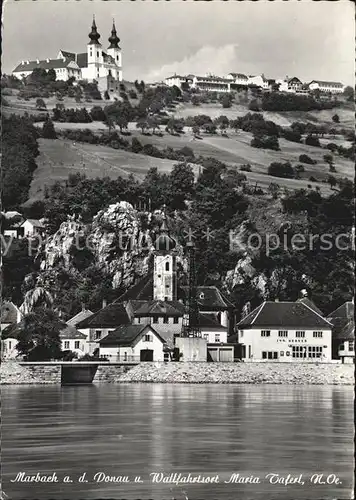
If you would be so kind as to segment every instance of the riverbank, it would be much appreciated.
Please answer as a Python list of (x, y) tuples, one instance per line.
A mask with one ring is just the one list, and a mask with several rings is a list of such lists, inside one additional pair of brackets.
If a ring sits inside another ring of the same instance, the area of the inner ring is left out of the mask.
[(118, 382), (145, 383), (199, 383), (204, 384), (208, 383), (229, 384), (284, 384), (307, 385), (354, 385), (354, 365), (337, 364), (285, 363), (180, 363), (141, 363), (119, 377)]
[(42, 367), (34, 371), (32, 367), (24, 367), (17, 362), (12, 360), (10, 361), (3, 361), (0, 366), (0, 384), (5, 385), (25, 385), (29, 384), (33, 385), (42, 384), (61, 384), (60, 368), (57, 365)]
[[(126, 371), (122, 367), (108, 364), (99, 366), (93, 380), (94, 384), (121, 383), (158, 383), (223, 384), (282, 384), (305, 385), (354, 385), (354, 365), (341, 364), (281, 363), (205, 363), (173, 362), (171, 363), (142, 363), (133, 367), (125, 367)], [(60, 366), (56, 364), (36, 367), (22, 366), (14, 361), (6, 361), (0, 365), (0, 383), (4, 385), (41, 384), (61, 384)]]

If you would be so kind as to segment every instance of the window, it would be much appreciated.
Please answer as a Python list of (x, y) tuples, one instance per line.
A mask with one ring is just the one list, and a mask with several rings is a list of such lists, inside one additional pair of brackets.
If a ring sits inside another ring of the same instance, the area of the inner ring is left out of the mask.
[(165, 270), (168, 271), (170, 270), (170, 267), (169, 262), (166, 262), (165, 266)]
[(164, 318), (163, 316), (163, 322), (164, 324), (168, 324), (169, 323), (169, 319), (166, 315)]
[(244, 334), (244, 331), (242, 330), (240, 330), (240, 338), (243, 338)]
[(144, 338), (144, 341), (147, 342), (152, 342), (152, 335), (148, 334), (146, 334)]
[(278, 337), (288, 337), (288, 331), (284, 330), (278, 332)]
[(10, 340), (8, 344), (9, 349), (11, 349), (11, 346), (12, 344)]
[(173, 322), (174, 324), (178, 324), (179, 320), (179, 318), (178, 317), (174, 317)]
[(94, 339), (97, 340), (101, 338), (101, 330), (97, 330), (95, 331), (95, 335)]
[(313, 334), (313, 338), (322, 338), (323, 336), (323, 332), (321, 331), (314, 331)]
[(65, 341), (64, 344), (64, 349), (69, 349), (70, 348), (70, 344), (69, 341)]
[(276, 351), (262, 351), (262, 359), (270, 359), (270, 360), (274, 359), (278, 359), (278, 352)]
[(97, 51), (97, 57), (99, 57), (99, 51)]
[(322, 346), (308, 346), (308, 358), (321, 358), (323, 349)]
[(207, 334), (203, 334), (204, 339), (208, 341), (209, 339), (209, 335)]
[(349, 341), (349, 351), (354, 351), (354, 341)]
[(305, 331), (296, 331), (296, 338), (305, 338)]
[(79, 349), (80, 347), (80, 341), (75, 341), (74, 343), (74, 347), (75, 349)]
[(220, 342), (220, 334), (215, 334), (215, 342)]
[(306, 346), (302, 346), (296, 345), (297, 346), (292, 346), (292, 357), (295, 358), (305, 358), (307, 353), (307, 348)]
[(158, 322), (158, 317), (153, 317), (153, 323), (157, 324)]
[(262, 330), (261, 333), (261, 337), (270, 337), (270, 330)]

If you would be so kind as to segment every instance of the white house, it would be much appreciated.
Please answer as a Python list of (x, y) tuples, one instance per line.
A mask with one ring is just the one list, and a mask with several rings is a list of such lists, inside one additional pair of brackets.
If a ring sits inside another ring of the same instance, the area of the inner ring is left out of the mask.
[(323, 81), (317, 80), (312, 80), (308, 85), (309, 89), (312, 90), (319, 90), (324, 93), (341, 94), (344, 90), (345, 86), (340, 82)]
[(194, 75), (190, 75), (184, 76), (175, 74), (165, 79), (165, 83), (166, 85), (171, 87), (176, 86), (181, 89), (184, 84), (185, 84), (189, 86), (193, 83), (193, 79)]
[(62, 56), (59, 55), (57, 59), (33, 60), (22, 61), (13, 71), (12, 74), (18, 78), (21, 79), (25, 78), (31, 74), (34, 69), (40, 68), (48, 71), (52, 68), (56, 74), (56, 80), (62, 80), (66, 81), (70, 78), (81, 79), (81, 70), (76, 61), (71, 58)]
[(247, 75), (240, 73), (229, 73), (226, 78), (232, 80), (232, 82), (231, 83), (235, 85), (247, 86), (249, 82), (249, 79)]
[(255, 85), (265, 90), (267, 90), (269, 89), (269, 85), (268, 78), (267, 80), (263, 74), (261, 75), (253, 76), (249, 76), (248, 80), (248, 84), (251, 85)]
[[(15, 325), (21, 321), (22, 316), (20, 311), (18, 307), (12, 302), (8, 301), (4, 301), (1, 305), (0, 313), (1, 315), (1, 334), (8, 326)], [(16, 357), (18, 353), (16, 349), (17, 341), (16, 336), (11, 334), (8, 336), (6, 335), (2, 336), (2, 351), (1, 356), (7, 359)]]
[(69, 350), (76, 353), (79, 357), (89, 352), (89, 345), (87, 341), (86, 336), (75, 328), (75, 327), (70, 325), (66, 325), (60, 332), (61, 348), (63, 352)]
[(332, 324), (319, 313), (316, 307), (310, 307), (304, 300), (294, 302), (264, 302), (240, 321), (238, 325), (238, 341), (242, 346), (243, 358), (245, 362), (262, 361), (291, 362), (330, 362), (332, 358), (331, 354), (332, 336)]
[(23, 232), (23, 237), (27, 238), (36, 237), (42, 236), (45, 230), (44, 224), (40, 220), (34, 219), (26, 219), (21, 225), (20, 227)]
[(355, 336), (354, 303), (350, 301), (346, 302), (334, 311), (328, 316), (328, 320), (332, 323), (333, 327), (332, 336), (333, 358), (337, 359), (341, 359), (342, 363), (354, 363), (355, 359)]
[(194, 76), (192, 84), (192, 88), (198, 89), (202, 91), (211, 92), (230, 92), (231, 88), (231, 79), (224, 78), (213, 75), (209, 75), (205, 76)]
[(93, 20), (91, 31), (89, 35), (90, 42), (87, 45), (87, 51), (83, 53), (78, 53), (60, 50), (56, 59), (51, 59), (28, 61), (23, 61), (13, 70), (12, 74), (19, 78), (24, 78), (28, 76), (37, 68), (41, 68), (47, 71), (51, 69), (55, 71), (57, 80), (67, 80), (72, 77), (78, 80), (83, 79), (91, 82), (97, 81), (99, 90), (118, 90), (115, 82), (122, 82), (122, 54), (119, 45), (120, 40), (117, 34), (115, 24), (113, 24), (111, 35), (108, 39), (109, 43), (107, 50), (103, 50), (101, 43), (99, 42), (100, 36), (97, 30), (95, 20)]
[(143, 324), (135, 325), (129, 324), (127, 325), (122, 325), (97, 343), (100, 347), (99, 352), (100, 356), (108, 357), (110, 361), (165, 361), (164, 351), (165, 341), (151, 325)]

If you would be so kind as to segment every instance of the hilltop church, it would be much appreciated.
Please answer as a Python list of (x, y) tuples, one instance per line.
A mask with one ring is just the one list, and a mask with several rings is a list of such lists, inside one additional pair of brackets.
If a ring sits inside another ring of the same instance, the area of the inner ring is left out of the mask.
[(97, 81), (99, 91), (105, 91), (114, 92), (119, 90), (119, 84), (122, 80), (122, 56), (121, 49), (119, 45), (120, 39), (117, 35), (116, 27), (114, 21), (113, 24), (111, 34), (108, 39), (109, 45), (105, 52), (99, 40), (101, 36), (98, 31), (94, 17), (89, 37), (89, 41), (87, 45), (87, 51), (83, 53), (77, 53), (60, 50), (56, 58), (52, 59), (26, 61), (22, 61), (12, 72), (13, 76), (21, 79), (28, 76), (37, 68), (45, 69), (47, 71), (51, 69), (55, 71), (57, 80), (67, 80), (72, 77), (78, 80), (86, 80), (89, 82)]

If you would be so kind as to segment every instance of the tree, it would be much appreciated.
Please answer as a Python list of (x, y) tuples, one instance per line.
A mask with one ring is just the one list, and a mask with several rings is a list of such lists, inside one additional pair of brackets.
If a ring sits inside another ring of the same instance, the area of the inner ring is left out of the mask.
[(348, 101), (353, 101), (354, 99), (354, 88), (350, 86), (346, 86), (343, 92), (344, 96), (346, 97)]
[(128, 127), (128, 118), (123, 114), (121, 114), (121, 115), (117, 117), (115, 121), (118, 126), (119, 126), (121, 134), (123, 131), (123, 129), (127, 129)]
[(31, 289), (27, 291), (25, 295), (24, 300), (20, 308), (21, 313), (25, 315), (30, 313), (34, 311), (39, 308), (51, 308), (53, 304), (53, 296), (44, 288), (39, 286)]
[(193, 95), (191, 99), (191, 103), (195, 106), (199, 106), (200, 104), (200, 100), (198, 96), (197, 95)]
[(280, 192), (280, 188), (279, 184), (275, 183), (270, 183), (269, 188), (268, 186), (268, 191), (269, 191), (273, 199), (277, 199)]
[(192, 130), (194, 137), (199, 137), (200, 131), (200, 127), (196, 125), (195, 124), (192, 128)]
[(57, 137), (57, 135), (52, 121), (49, 117), (44, 123), (42, 129), (42, 136), (43, 138), (52, 139), (56, 139)]
[(284, 164), (277, 162), (272, 162), (269, 167), (268, 170), (268, 174), (272, 176), (284, 178), (294, 178), (294, 171), (290, 163), (288, 162), (284, 163)]
[(324, 161), (329, 165), (329, 171), (331, 172), (336, 171), (332, 168), (334, 167), (333, 162), (334, 160), (332, 155), (330, 154), (325, 154), (323, 157)]
[(334, 123), (339, 123), (340, 121), (339, 115), (337, 114), (336, 114), (332, 116), (332, 119)]
[(221, 103), (223, 108), (230, 108), (232, 105), (232, 96), (229, 94), (224, 94), (220, 100)]
[(305, 144), (308, 145), (317, 147), (321, 147), (320, 142), (318, 138), (311, 135), (308, 135), (305, 140)]
[(37, 98), (36, 103), (36, 108), (42, 110), (46, 110), (47, 108), (45, 103), (43, 99), (41, 98)]
[(334, 176), (330, 175), (329, 175), (327, 179), (327, 181), (330, 185), (331, 190), (337, 183), (337, 179)]
[(27, 361), (42, 361), (54, 359), (59, 359), (61, 352), (61, 348), (60, 331), (64, 329), (66, 325), (60, 321), (57, 315), (52, 310), (44, 309), (39, 309), (36, 311), (25, 315), (18, 328), (17, 339), (18, 340), (17, 347), (19, 354), (23, 355)]
[(136, 128), (141, 129), (141, 133), (144, 134), (148, 128), (148, 124), (147, 119), (143, 118), (141, 118), (137, 121), (136, 126)]
[(50, 82), (55, 82), (56, 80), (56, 74), (55, 70), (51, 68), (51, 69), (48, 70), (47, 75), (47, 80)]
[(105, 116), (105, 120), (103, 120), (103, 122), (108, 128), (110, 134), (112, 130), (115, 129), (115, 125), (114, 121), (111, 116), (107, 115)]
[(173, 169), (170, 174), (171, 198), (170, 206), (174, 209), (181, 210), (185, 209), (185, 200), (190, 199), (193, 193), (194, 189), (194, 175), (192, 167), (187, 163), (179, 163), (174, 165)]

